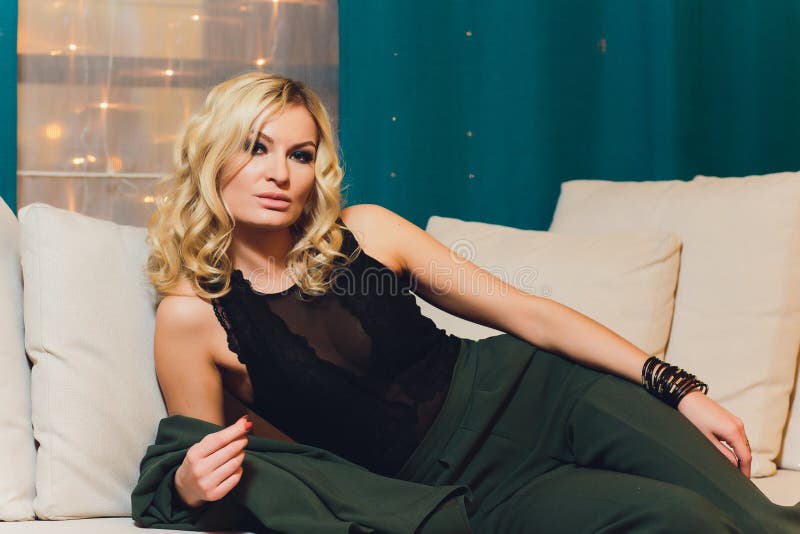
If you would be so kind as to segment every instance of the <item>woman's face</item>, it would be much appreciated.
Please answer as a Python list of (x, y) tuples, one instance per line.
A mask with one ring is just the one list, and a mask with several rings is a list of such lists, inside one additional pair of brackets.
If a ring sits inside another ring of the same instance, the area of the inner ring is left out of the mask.
[[(286, 108), (263, 125), (253, 146), (252, 156), (244, 152), (231, 158), (223, 167), (221, 195), (223, 201), (231, 212), (237, 224), (252, 225), (270, 229), (287, 228), (301, 216), (305, 204), (314, 187), (315, 179), (315, 164), (318, 142), (318, 133), (315, 121), (306, 108), (300, 105), (294, 105)], [(256, 121), (256, 125), (260, 124), (271, 109), (267, 109)], [(265, 198), (269, 194), (281, 196), (284, 200)]]

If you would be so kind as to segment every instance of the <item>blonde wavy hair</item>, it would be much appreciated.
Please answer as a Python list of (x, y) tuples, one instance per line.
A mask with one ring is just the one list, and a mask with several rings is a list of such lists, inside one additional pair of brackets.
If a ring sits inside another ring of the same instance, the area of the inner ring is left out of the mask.
[(334, 143), (329, 115), (317, 95), (301, 82), (272, 74), (252, 72), (239, 75), (214, 86), (199, 110), (191, 116), (180, 132), (175, 145), (173, 171), (156, 184), (155, 210), (148, 219), (146, 240), (152, 250), (143, 269), (161, 298), (175, 289), (182, 280), (188, 280), (197, 296), (209, 299), (224, 296), (230, 291), (232, 264), (227, 252), (231, 244), (235, 220), (220, 196), (220, 176), (224, 166), (232, 157), (241, 157), (242, 151), (250, 153), (260, 127), (254, 123), (266, 108), (278, 104), (264, 122), (288, 106), (301, 105), (309, 111), (317, 126), (319, 141), (315, 163), (315, 184), (301, 215), (290, 229), (296, 243), (287, 255), (286, 264), (303, 293), (313, 296), (324, 294), (330, 287), (330, 274), (335, 268), (349, 264), (361, 248), (357, 248), (350, 257), (339, 251), (344, 240), (343, 227), (336, 222), (341, 212), (341, 182), (343, 173)]

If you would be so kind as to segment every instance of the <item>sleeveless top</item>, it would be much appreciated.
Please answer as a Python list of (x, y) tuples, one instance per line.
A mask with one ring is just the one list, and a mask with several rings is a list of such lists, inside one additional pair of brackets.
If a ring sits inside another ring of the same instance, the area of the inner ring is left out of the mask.
[[(246, 406), (296, 441), (325, 449), (386, 477), (397, 473), (424, 437), (445, 400), (462, 339), (436, 327), (432, 320), (422, 315), (410, 288), (412, 280), (407, 272), (401, 276), (361, 250), (353, 262), (345, 267), (341, 257), (331, 275), (334, 284), (325, 295), (298, 298), (302, 291), (296, 286), (278, 293), (259, 293), (238, 269), (232, 271), (230, 293), (212, 301), (217, 318), (227, 332), (228, 347), (246, 367), (252, 385), (254, 401)], [(349, 256), (359, 244), (346, 226), (341, 251)]]

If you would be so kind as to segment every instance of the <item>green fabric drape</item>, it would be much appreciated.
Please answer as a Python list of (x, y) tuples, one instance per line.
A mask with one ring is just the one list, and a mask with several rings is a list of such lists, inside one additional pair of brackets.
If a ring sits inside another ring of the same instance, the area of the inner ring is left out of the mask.
[(388, 533), (453, 534), (470, 532), (463, 500), (471, 495), (469, 488), (462, 485), (446, 485), (432, 486), (381, 476), (323, 449), (299, 443), (249, 436), (243, 468), (243, 479), (220, 501), (207, 502), (200, 508), (188, 508), (180, 502), (174, 491), (174, 475), (190, 447), (209, 433), (222, 430), (221, 426), (191, 417), (174, 415), (161, 419), (154, 443), (148, 447), (140, 465), (140, 476), (131, 494), (132, 516), (140, 526), (181, 530), (262, 530), (266, 526), (270, 531), (311, 534)]
[(621, 180), (690, 179), (697, 173), (732, 177), (800, 168), (800, 3), (793, 0), (758, 2), (754, 0), (502, 0), (372, 1), (340, 0), (340, 134), (350, 203), (373, 202), (393, 209), (422, 227), (431, 213), (543, 230), (549, 226), (562, 181), (579, 178)]

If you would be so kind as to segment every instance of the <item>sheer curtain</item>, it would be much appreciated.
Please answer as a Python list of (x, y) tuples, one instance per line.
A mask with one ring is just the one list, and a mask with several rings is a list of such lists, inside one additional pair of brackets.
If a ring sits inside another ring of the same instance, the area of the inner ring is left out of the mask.
[(19, 2), (18, 79), (18, 207), (38, 201), (124, 224), (144, 225), (152, 207), (152, 187), (156, 179), (170, 170), (172, 148), (178, 128), (200, 104), (212, 85), (238, 73), (254, 69), (277, 73), (304, 81), (321, 96), (338, 130), (338, 25), (336, 0), (26, 0)]

